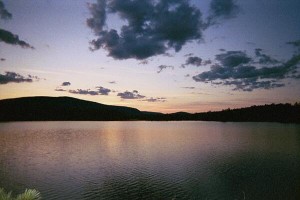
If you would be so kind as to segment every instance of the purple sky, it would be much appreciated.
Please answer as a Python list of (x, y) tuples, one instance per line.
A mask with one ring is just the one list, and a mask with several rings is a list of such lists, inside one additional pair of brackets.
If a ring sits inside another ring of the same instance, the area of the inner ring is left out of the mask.
[(171, 0), (135, 0), (131, 1), (119, 0), (74, 0), (36, 0), (18, 1), (0, 0), (0, 99), (28, 96), (70, 96), (106, 104), (131, 106), (143, 110), (164, 112), (168, 113), (179, 111), (195, 112), (249, 106), (256, 104), (281, 103), (295, 103), (300, 98), (300, 25), (300, 0), (209, 0), (205, 1)]

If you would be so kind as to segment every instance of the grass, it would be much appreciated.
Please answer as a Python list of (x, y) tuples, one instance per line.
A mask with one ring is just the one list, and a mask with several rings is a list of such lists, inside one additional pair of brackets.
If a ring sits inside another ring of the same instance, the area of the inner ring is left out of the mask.
[(12, 196), (11, 192), (7, 192), (2, 188), (0, 188), (0, 200), (41, 200), (41, 196), (39, 192), (37, 190), (33, 189), (27, 189), (23, 192), (25, 193), (20, 194), (15, 197)]

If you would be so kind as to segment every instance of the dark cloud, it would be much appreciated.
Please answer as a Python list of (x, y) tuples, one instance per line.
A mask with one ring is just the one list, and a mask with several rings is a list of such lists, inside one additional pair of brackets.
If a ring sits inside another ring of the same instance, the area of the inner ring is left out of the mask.
[(64, 89), (60, 88), (56, 88), (55, 91), (62, 92), (63, 91), (67, 91)]
[[(30, 75), (29, 73), (28, 78), (29, 78), (37, 80), (41, 80), (40, 79), (38, 76)], [(44, 80), (46, 80), (45, 78)]]
[(95, 91), (87, 89), (88, 90), (82, 89), (79, 89), (75, 90), (68, 90), (68, 92), (74, 94), (89, 95), (96, 96), (94, 95), (99, 95), (99, 92), (97, 91)]
[(195, 56), (191, 56), (187, 58), (185, 64), (182, 64), (181, 67), (184, 68), (188, 65), (198, 66), (196, 67), (198, 67), (202, 65), (203, 66), (204, 66), (208, 65), (212, 63), (211, 60), (204, 60), (199, 57)]
[(117, 96), (120, 96), (121, 99), (141, 99), (145, 98), (145, 96), (140, 94), (138, 94), (140, 93), (136, 90), (131, 91), (133, 92), (127, 91), (120, 93), (118, 93)]
[(195, 89), (195, 87), (182, 87), (185, 89)]
[[(12, 45), (18, 45), (22, 47), (23, 48), (28, 48), (33, 49), (35, 48), (26, 42), (22, 40), (20, 40), (18, 35), (14, 34), (11, 32), (0, 28), (0, 42), (3, 42)], [(7, 20), (12, 18), (12, 14), (7, 11), (4, 5), (3, 1), (0, 0), (0, 19), (2, 19)]]
[(146, 60), (142, 60), (141, 62), (138, 63), (144, 65), (145, 65), (149, 63), (149, 61), (145, 59)]
[(63, 86), (70, 86), (72, 84), (69, 82), (64, 82), (60, 85)]
[(251, 60), (251, 58), (247, 56), (245, 52), (239, 51), (227, 51), (227, 52), (219, 54), (218, 54), (215, 56), (216, 60), (220, 62), (221, 64), (221, 65), (232, 68), (233, 67), (235, 67), (241, 64), (245, 64), (250, 62)]
[(110, 91), (111, 93), (111, 90), (107, 88), (105, 88), (101, 86), (97, 87), (95, 88), (97, 88), (100, 95), (108, 95), (109, 93)]
[(158, 73), (162, 72), (164, 69), (171, 68), (173, 71), (174, 67), (175, 66), (162, 65), (158, 66), (159, 70), (156, 72)]
[(208, 17), (207, 22), (207, 26), (217, 24), (221, 21), (225, 19), (228, 19), (236, 17), (240, 9), (238, 5), (236, 4), (235, 0), (212, 0), (210, 4), (209, 16)]
[(68, 91), (68, 92), (73, 94), (90, 95), (94, 96), (99, 95), (110, 95), (108, 94), (112, 91), (110, 89), (102, 87), (103, 86), (96, 87), (97, 90), (84, 89), (70, 90), (65, 90), (61, 88), (56, 88), (55, 91)]
[(286, 43), (292, 45), (296, 47), (300, 47), (300, 40), (295, 40), (297, 41), (291, 41)]
[(5, 72), (5, 74), (0, 74), (0, 84), (15, 83), (32, 82), (35, 80), (39, 80), (40, 79), (36, 76), (29, 75), (26, 77), (23, 76), (17, 73), (13, 72)]
[[(93, 31), (97, 38), (90, 42), (92, 51), (102, 48), (108, 51), (108, 55), (116, 59), (124, 59), (133, 58), (141, 60), (152, 56), (166, 54), (166, 50), (173, 49), (177, 52), (189, 41), (202, 39), (202, 32), (205, 26), (201, 19), (201, 12), (195, 7), (190, 4), (189, 0), (133, 0), (129, 1), (119, 0), (98, 0), (97, 3), (89, 4), (89, 9), (92, 17), (87, 20), (87, 24)], [(120, 32), (113, 29), (109, 29), (106, 24), (107, 14), (113, 14), (117, 15), (127, 23), (121, 27)]]
[(0, 29), (0, 42), (2, 42), (13, 45), (18, 45), (22, 47), (23, 48), (27, 48), (34, 49), (34, 47), (29, 44), (28, 43), (24, 41), (19, 39), (19, 36), (12, 33), (6, 30), (2, 29)]
[(166, 102), (167, 101), (166, 98), (162, 97), (159, 97), (155, 98), (151, 97), (146, 99), (140, 100), (142, 101), (153, 102)]
[(259, 64), (275, 64), (280, 63), (279, 61), (275, 59), (270, 56), (263, 53), (262, 52), (263, 50), (259, 48), (258, 48), (256, 49), (255, 50), (255, 54), (259, 60), (258, 61)]
[(291, 74), (293, 75), (289, 76), (289, 78), (298, 79), (300, 79), (300, 74)]
[(193, 65), (199, 67), (197, 66), (201, 66), (202, 62), (202, 59), (200, 57), (194, 56), (190, 56), (192, 57), (188, 57), (186, 60), (185, 64), (181, 66), (184, 67), (187, 65)]
[(290, 45), (291, 45), (297, 49), (298, 53), (300, 53), (300, 40), (295, 40), (297, 41), (291, 41), (286, 43)]
[(220, 82), (220, 84), (225, 85), (233, 86), (236, 87), (232, 90), (241, 90), (250, 92), (256, 89), (271, 89), (285, 86), (285, 84), (281, 83), (277, 83), (277, 82), (273, 80), (271, 82), (270, 80), (266, 81), (257, 81), (257, 79), (246, 79), (242, 80), (228, 80), (224, 82)]
[(203, 67), (204, 66), (212, 64), (212, 61), (211, 60), (203, 60), (202, 63)]
[(103, 31), (103, 27), (105, 26), (106, 16), (106, 7), (107, 5), (106, 0), (97, 0), (97, 3), (88, 3), (88, 8), (92, 16), (92, 18), (87, 19), (87, 24), (94, 32), (97, 35), (101, 34)]
[[(222, 54), (216, 55), (216, 59), (217, 63), (212, 66), (211, 67), (210, 71), (203, 72), (193, 77), (194, 81), (207, 83), (209, 82), (215, 85), (226, 85), (235, 86), (234, 90), (252, 91), (252, 90), (261, 88), (266, 89), (270, 89), (278, 87), (282, 87), (285, 85), (279, 81), (286, 78), (295, 78), (299, 75), (297, 70), (300, 60), (300, 54), (292, 56), (293, 57), (283, 63), (276, 62), (271, 59), (271, 61), (261, 61), (257, 62), (254, 58), (251, 58), (243, 52), (239, 51), (229, 51)], [(261, 49), (255, 51), (256, 55), (259, 59), (264, 58), (269, 56), (262, 56)], [(266, 67), (261, 65), (267, 63)]]
[(6, 59), (5, 58), (1, 58), (0, 61), (6, 61)]
[(120, 96), (121, 99), (139, 99), (139, 101), (154, 102), (165, 102), (167, 101), (165, 97), (153, 97), (147, 98), (146, 96), (139, 94), (140, 93), (136, 90), (131, 91), (133, 92), (126, 91), (122, 93), (118, 93), (117, 96)]
[(3, 2), (0, 0), (0, 18), (4, 20), (11, 19), (12, 18), (12, 14), (7, 10), (6, 9)]

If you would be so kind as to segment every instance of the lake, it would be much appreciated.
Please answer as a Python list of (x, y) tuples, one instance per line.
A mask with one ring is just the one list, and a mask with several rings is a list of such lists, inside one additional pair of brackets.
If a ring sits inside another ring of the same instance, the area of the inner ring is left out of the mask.
[(233, 123), (211, 122), (155, 122), (131, 121), (129, 122), (22, 122), (0, 123), (0, 186), (17, 194), (22, 192), (27, 188), (34, 188), (40, 191), (44, 200), (109, 199), (225, 199), (231, 200), (286, 199), (300, 199), (300, 125), (292, 124), (268, 123)]

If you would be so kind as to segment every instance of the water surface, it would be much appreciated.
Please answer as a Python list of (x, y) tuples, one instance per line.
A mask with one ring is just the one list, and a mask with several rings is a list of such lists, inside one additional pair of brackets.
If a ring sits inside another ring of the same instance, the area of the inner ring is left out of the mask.
[(21, 192), (26, 188), (35, 188), (39, 190), (45, 200), (92, 199), (239, 199), (300, 199), (300, 126), (291, 124), (267, 123), (231, 123), (209, 122), (14, 122), (12, 123), (0, 123), (0, 186), (17, 193)]

